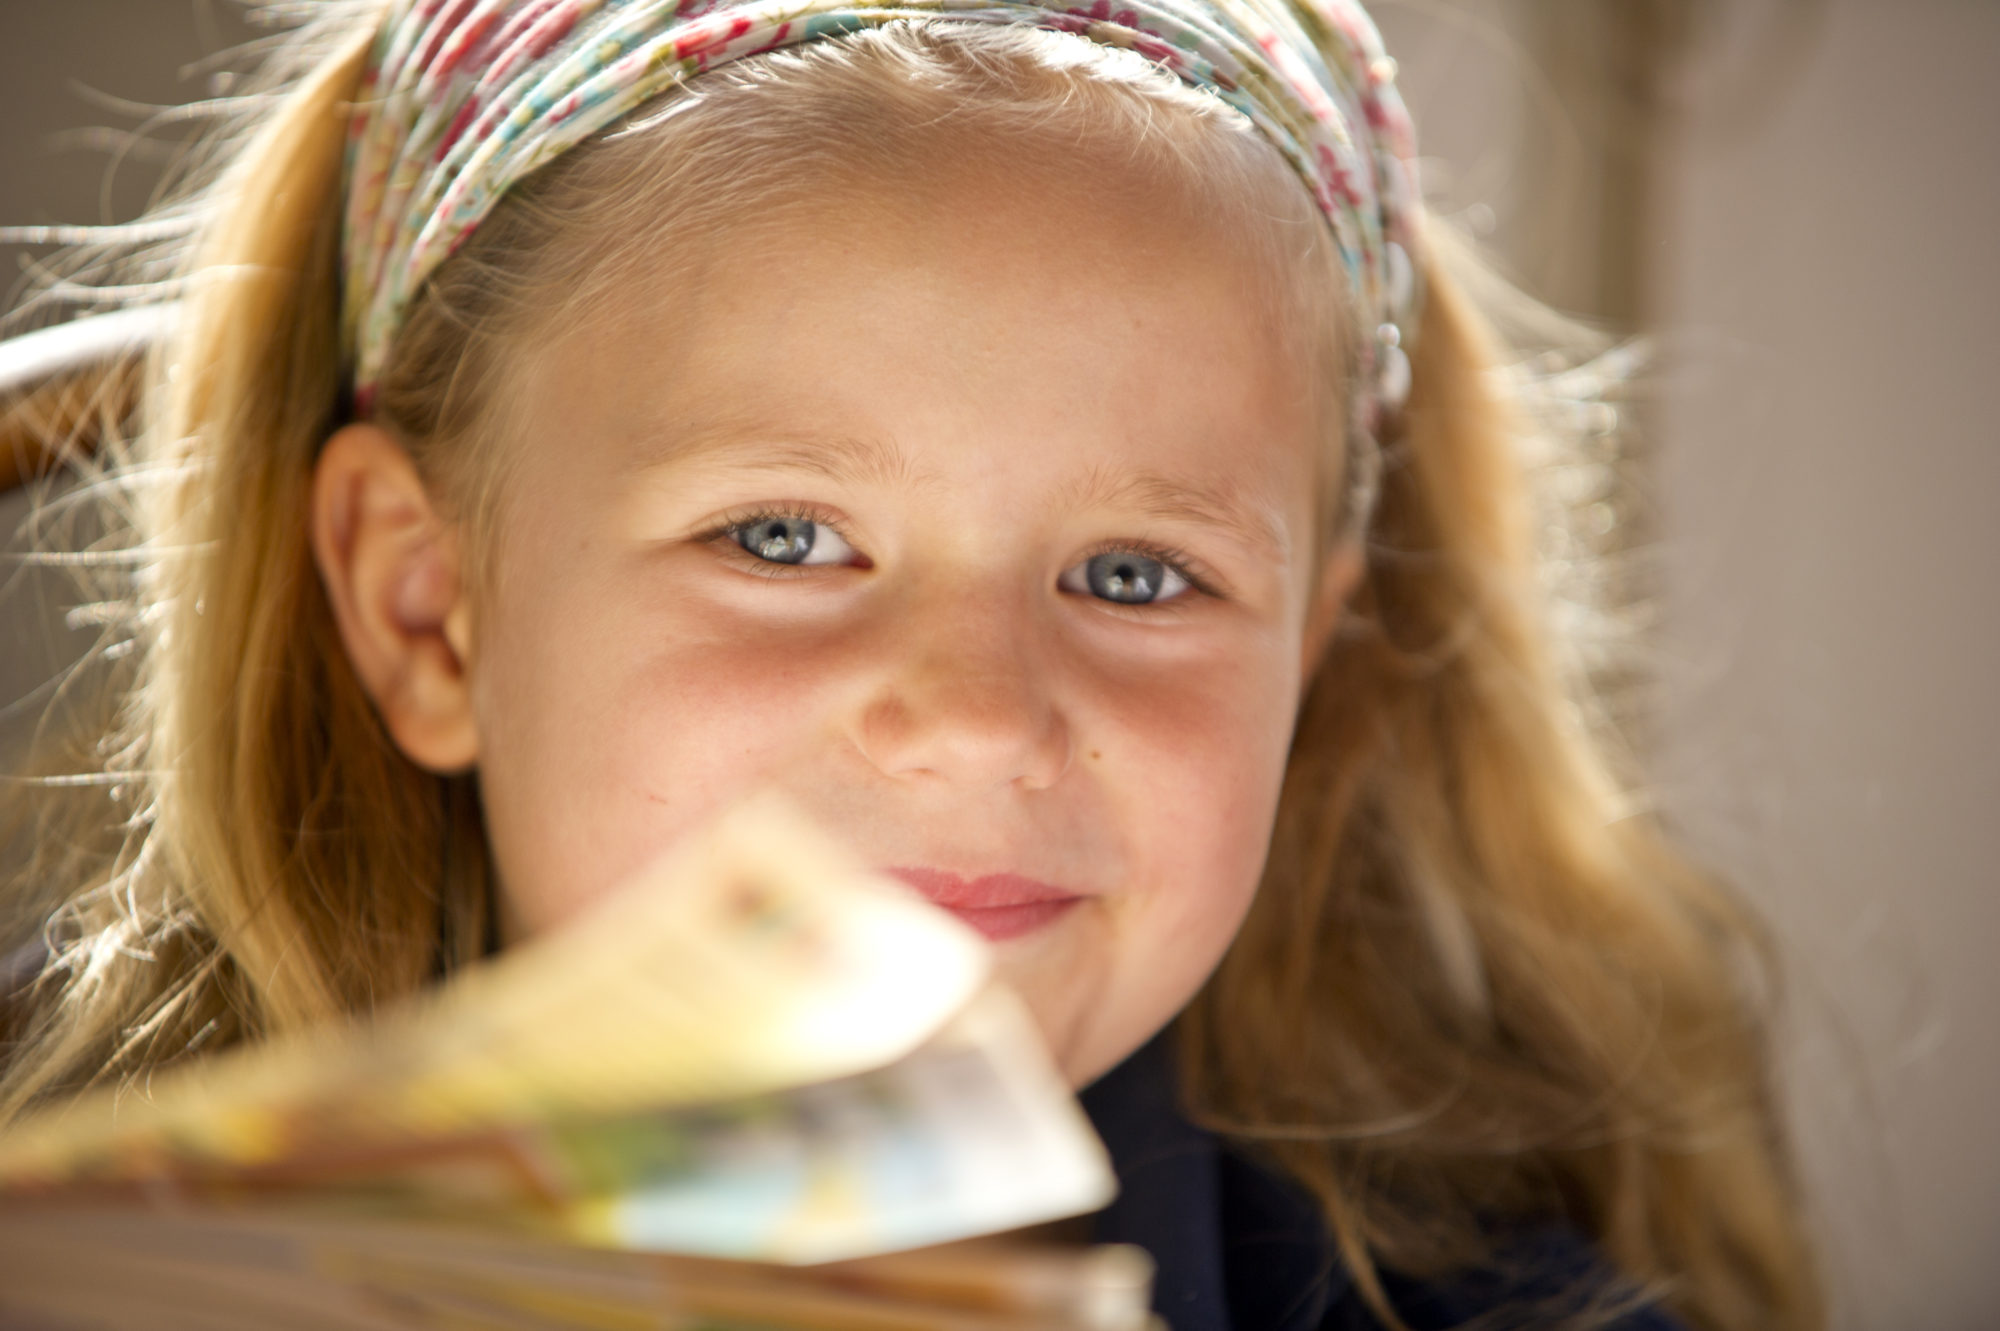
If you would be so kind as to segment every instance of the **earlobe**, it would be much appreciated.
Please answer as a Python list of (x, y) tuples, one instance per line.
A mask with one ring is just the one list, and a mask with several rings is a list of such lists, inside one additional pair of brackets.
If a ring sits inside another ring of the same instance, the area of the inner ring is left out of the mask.
[(463, 771), (477, 760), (478, 744), (468, 671), (471, 637), (470, 609), (461, 581), (457, 529), (439, 516), (411, 459), (392, 435), (366, 423), (346, 426), (326, 442), (315, 470), (311, 504), (311, 545), (348, 658), (399, 748), (418, 765), (439, 772)]

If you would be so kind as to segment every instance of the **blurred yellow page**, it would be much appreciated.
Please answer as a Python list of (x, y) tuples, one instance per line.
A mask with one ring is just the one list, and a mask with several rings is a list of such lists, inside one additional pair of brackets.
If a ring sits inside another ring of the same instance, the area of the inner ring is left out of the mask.
[(989, 954), (978, 935), (897, 884), (871, 875), (784, 807), (764, 800), (741, 808), (565, 929), (519, 946), (372, 1022), (268, 1042), (156, 1076), (149, 1091), (105, 1089), (41, 1112), (0, 1138), (0, 1198), (82, 1192), (359, 1202), (407, 1215), (438, 1208), (557, 1230), (582, 1241), (762, 1259), (819, 1261), (1027, 1224), (1104, 1204), (1113, 1189), (1104, 1156), (1015, 997), (989, 984)]

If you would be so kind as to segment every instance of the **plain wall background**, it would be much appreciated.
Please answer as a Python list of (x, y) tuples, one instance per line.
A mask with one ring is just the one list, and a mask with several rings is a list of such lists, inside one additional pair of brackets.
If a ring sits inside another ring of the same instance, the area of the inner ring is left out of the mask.
[(1656, 764), (1662, 801), (1710, 854), (1754, 887), (1793, 958), (1792, 1090), (1851, 1326), (1963, 1329), (2000, 1325), (2000, 800), (2000, 432), (1992, 401), (2000, 360), (2000, 4), (1969, 0), (1831, 3), (1778, 94), (1737, 114), (1723, 89), (1743, 82), (1740, 34), (1770, 20), (1780, 5), (1739, 0), (1680, 88), (1687, 119), (1663, 167), (1662, 252), (1654, 276), (1661, 327), (1689, 356), (1669, 382), (1656, 469), (1665, 533), (1664, 704)]
[[(2000, 941), (2000, 592), (2000, 427), (1987, 400), (2000, 369), (2000, 154), (2000, 4), (1985, 0), (1405, 0), (1379, 10), (1419, 115), (1434, 186), (1546, 295), (1658, 337), (1661, 363), (1645, 436), (1642, 550), (1656, 574), (1658, 700), (1649, 734), (1656, 804), (1769, 915), (1789, 966), (1784, 1065), (1843, 1328), (1978, 1331), (2000, 1324), (2000, 967), (1988, 955)], [(98, 221), (105, 159), (65, 131), (136, 123), (80, 96), (73, 81), (144, 103), (209, 96), (206, 76), (176, 71), (246, 32), (222, 0), (0, 0), (0, 223)], [(54, 581), (15, 578), (0, 605), (0, 704), (29, 696), (81, 638), (62, 630)], [(109, 216), (128, 216), (145, 201), (150, 168), (140, 153), (112, 181)], [(1679, 37), (1671, 52), (1607, 31), (1640, 11)], [(0, 715), (0, 748), (19, 741), (34, 707)], [(11, 281), (22, 250), (0, 245), (0, 270)], [(23, 504), (0, 498), (0, 522), (12, 529)]]

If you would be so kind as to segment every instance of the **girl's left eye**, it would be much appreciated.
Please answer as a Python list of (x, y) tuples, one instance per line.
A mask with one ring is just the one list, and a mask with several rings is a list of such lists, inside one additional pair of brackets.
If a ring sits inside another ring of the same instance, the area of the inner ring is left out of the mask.
[(1175, 599), (1191, 587), (1189, 579), (1171, 564), (1161, 559), (1132, 550), (1114, 550), (1095, 555), (1065, 571), (1058, 580), (1058, 586), (1065, 591), (1091, 595), (1106, 601), (1123, 605), (1148, 605)]
[(770, 515), (730, 526), (726, 532), (742, 549), (762, 561), (784, 565), (828, 565), (852, 562), (856, 554), (850, 545), (829, 527), (795, 515)]

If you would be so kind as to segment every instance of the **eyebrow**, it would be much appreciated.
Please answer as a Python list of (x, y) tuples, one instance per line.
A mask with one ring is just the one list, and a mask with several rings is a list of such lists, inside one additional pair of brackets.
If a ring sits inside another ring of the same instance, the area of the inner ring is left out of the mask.
[[(671, 442), (648, 447), (634, 465), (635, 472), (728, 456), (725, 465), (739, 470), (795, 470), (841, 482), (915, 489), (925, 487), (930, 479), (894, 441), (868, 436), (800, 433), (795, 430), (764, 430), (745, 420), (733, 420), (673, 434)], [(1286, 563), (1293, 545), (1278, 505), (1251, 501), (1240, 486), (1226, 481), (1212, 482), (1150, 470), (1131, 471), (1100, 462), (1066, 490), (1061, 505), (1071, 512), (1100, 508), (1127, 509), (1157, 521), (1186, 523), (1219, 530), (1252, 555)]]
[(841, 482), (915, 486), (921, 479), (911, 458), (892, 442), (865, 436), (801, 434), (794, 430), (765, 430), (748, 421), (736, 420), (671, 434), (671, 442), (651, 444), (634, 462), (634, 473), (734, 454), (726, 464), (740, 470), (798, 470)]
[(1285, 563), (1293, 545), (1277, 505), (1256, 503), (1245, 496), (1240, 486), (1227, 482), (1213, 483), (1152, 471), (1124, 472), (1099, 463), (1073, 491), (1068, 501), (1078, 509), (1098, 507), (1129, 508), (1157, 520), (1185, 522), (1220, 529), (1249, 551)]

